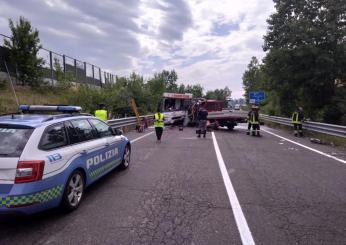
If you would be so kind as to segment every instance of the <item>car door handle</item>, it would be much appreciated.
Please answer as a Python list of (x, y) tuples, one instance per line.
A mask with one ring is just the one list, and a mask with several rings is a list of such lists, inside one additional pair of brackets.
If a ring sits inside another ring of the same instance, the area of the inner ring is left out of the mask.
[(87, 150), (84, 150), (79, 153), (82, 155), (86, 155), (88, 153)]
[(111, 144), (107, 143), (106, 142), (105, 147), (109, 147), (110, 145)]

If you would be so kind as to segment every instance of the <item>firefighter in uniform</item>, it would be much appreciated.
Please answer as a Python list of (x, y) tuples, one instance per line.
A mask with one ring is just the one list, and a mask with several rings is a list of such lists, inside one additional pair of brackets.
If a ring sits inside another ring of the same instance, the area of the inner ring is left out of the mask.
[(157, 143), (161, 143), (161, 138), (163, 133), (164, 123), (164, 114), (160, 112), (162, 111), (159, 109), (158, 109), (154, 116), (155, 122), (154, 120), (154, 125), (157, 139)]
[(98, 108), (95, 112), (95, 117), (105, 121), (108, 119), (108, 112), (107, 112), (105, 104), (99, 104), (99, 110)]
[(303, 136), (302, 123), (303, 125), (304, 117), (303, 109), (302, 107), (298, 107), (298, 108), (292, 115), (292, 123), (294, 127), (294, 134), (297, 138), (298, 134), (301, 138)]
[(198, 118), (197, 116), (198, 122), (198, 126), (197, 135), (198, 133), (197, 137), (201, 138), (201, 134), (203, 134), (204, 139), (206, 136), (207, 122), (208, 112), (204, 107), (202, 104), (198, 112)]
[(260, 124), (259, 119), (258, 106), (254, 105), (253, 105), (251, 110), (248, 114), (248, 126), (247, 135), (250, 135), (250, 131), (252, 127), (252, 135), (255, 136), (260, 136)]

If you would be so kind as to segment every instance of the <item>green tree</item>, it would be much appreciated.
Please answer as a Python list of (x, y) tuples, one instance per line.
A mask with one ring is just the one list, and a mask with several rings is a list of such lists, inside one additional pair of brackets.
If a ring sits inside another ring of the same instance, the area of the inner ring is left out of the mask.
[(184, 84), (180, 84), (178, 88), (178, 93), (185, 93), (185, 85)]
[(194, 99), (195, 98), (199, 98), (203, 97), (203, 92), (204, 88), (200, 84), (196, 84), (194, 85), (187, 85), (185, 88), (185, 93), (189, 93), (193, 94)]
[[(343, 111), (335, 101), (343, 98), (336, 89), (335, 79), (345, 81), (346, 74), (345, 70), (346, 64), (346, 46), (345, 42), (346, 30), (346, 5), (343, 0), (303, 0), (299, 1), (289, 0), (274, 0), (276, 11), (268, 20), (268, 31), (264, 39), (264, 50), (268, 52), (264, 60), (263, 71), (266, 77), (267, 82), (265, 86), (268, 91), (272, 91), (280, 108), (280, 114), (290, 115), (297, 105), (302, 105), (311, 118), (317, 120), (327, 120), (330, 110)], [(335, 115), (342, 115), (334, 112), (333, 122), (340, 122), (341, 116), (337, 119)]]
[(245, 91), (244, 95), (246, 99), (246, 102), (249, 103), (249, 93), (252, 91), (257, 91), (263, 89), (263, 73), (261, 69), (261, 67), (257, 58), (256, 57), (252, 57), (250, 62), (247, 67), (247, 69), (244, 73), (242, 79), (243, 83), (243, 87)]
[(19, 80), (22, 80), (23, 85), (38, 86), (41, 81), (42, 71), (40, 66), (44, 63), (42, 59), (37, 56), (40, 48), (41, 48), (38, 29), (32, 29), (31, 23), (23, 17), (20, 17), (19, 22), (14, 23), (10, 18), (9, 22), (9, 26), (11, 30), (12, 34), (10, 40), (5, 40), (4, 45), (10, 49), (10, 58), (12, 63), (16, 65), (18, 72), (19, 76)]
[(231, 96), (231, 91), (227, 86), (223, 89), (217, 89), (209, 91), (207, 91), (206, 96), (207, 99), (211, 99), (225, 101)]

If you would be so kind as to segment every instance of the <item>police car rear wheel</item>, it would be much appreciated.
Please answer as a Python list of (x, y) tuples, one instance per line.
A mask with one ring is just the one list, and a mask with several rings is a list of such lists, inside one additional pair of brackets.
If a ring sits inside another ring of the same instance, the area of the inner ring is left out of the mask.
[(130, 160), (131, 156), (130, 158), (131, 153), (130, 148), (129, 146), (126, 146), (124, 153), (123, 160), (121, 166), (122, 169), (124, 169), (128, 168), (130, 163)]
[(84, 177), (80, 170), (76, 170), (70, 176), (66, 186), (65, 189), (63, 200), (63, 206), (67, 211), (71, 211), (78, 208), (84, 192)]

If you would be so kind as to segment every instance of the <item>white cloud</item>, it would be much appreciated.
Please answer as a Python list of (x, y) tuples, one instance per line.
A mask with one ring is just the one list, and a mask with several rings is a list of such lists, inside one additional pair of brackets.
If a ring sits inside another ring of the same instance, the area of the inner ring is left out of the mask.
[(78, 27), (79, 28), (84, 31), (87, 32), (92, 35), (96, 35), (103, 36), (103, 37), (107, 36), (107, 33), (98, 26), (95, 24), (88, 23), (82, 22), (81, 22), (76, 24)]
[(67, 38), (74, 38), (72, 39), (78, 38), (75, 34), (59, 29), (49, 27), (45, 29), (48, 31), (46, 32), (50, 32), (50, 33), (60, 37)]
[[(191, 10), (193, 26), (184, 32), (182, 40), (171, 42), (170, 45), (163, 45), (163, 41), (151, 35), (141, 34), (139, 38), (147, 51), (147, 59), (153, 56), (162, 58), (166, 64), (161, 68), (172, 69), (176, 69), (178, 73), (180, 82), (189, 83), (200, 83), (207, 89), (222, 88), (226, 86), (230, 87), (235, 97), (241, 97), (243, 93), (242, 88), (242, 82), (241, 78), (251, 57), (255, 56), (262, 58), (264, 54), (261, 47), (262, 43), (262, 36), (265, 35), (267, 25), (266, 20), (273, 9), (273, 4), (271, 0), (249, 0), (245, 1), (239, 0), (202, 0), (190, 0), (188, 3)], [(223, 24), (230, 24), (229, 30), (224, 33), (215, 33), (214, 27)], [(150, 71), (158, 64), (156, 63), (144, 63), (142, 69)], [(151, 15), (150, 5), (146, 10), (147, 15)], [(156, 27), (160, 21), (156, 21)]]
[(190, 83), (202, 83), (206, 89), (222, 88), (229, 85), (235, 97), (242, 97), (242, 84), (241, 77), (251, 57), (256, 56), (261, 59), (264, 55), (261, 47), (267, 26), (266, 20), (274, 9), (272, 0), (134, 0), (105, 0), (101, 1), (71, 0), (46, 0), (42, 1), (30, 0), (23, 1), (17, 0), (0, 0), (0, 33), (8, 34), (7, 18), (18, 19), (20, 15), (28, 18), (36, 28), (40, 30), (41, 41), (44, 47), (93, 63), (98, 66), (110, 70), (119, 75), (127, 75), (133, 70), (147, 77), (163, 69), (174, 69), (178, 72), (179, 82)]

